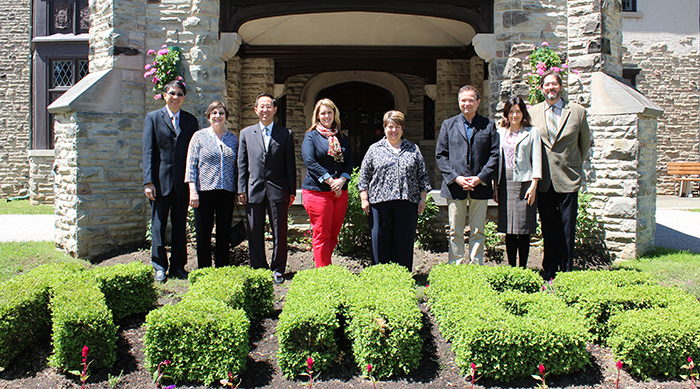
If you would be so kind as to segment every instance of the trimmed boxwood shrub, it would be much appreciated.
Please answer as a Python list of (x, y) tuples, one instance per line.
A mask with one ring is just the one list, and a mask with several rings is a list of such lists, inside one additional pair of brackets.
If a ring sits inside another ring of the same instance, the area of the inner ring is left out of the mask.
[(245, 369), (246, 359), (249, 352), (249, 322), (244, 311), (230, 308), (223, 302), (216, 300), (204, 299), (190, 299), (174, 306), (167, 306), (150, 312), (146, 318), (147, 331), (144, 336), (145, 367), (150, 372), (154, 371), (159, 363), (167, 359), (173, 362), (165, 368), (165, 377), (177, 382), (186, 381), (199, 381), (210, 384), (227, 377), (229, 372), (235, 375), (240, 373)]
[(609, 324), (611, 332), (608, 342), (616, 358), (625, 362), (629, 366), (631, 374), (646, 379), (655, 376), (677, 377), (682, 374), (688, 374), (680, 367), (686, 364), (689, 356), (696, 360), (700, 360), (700, 304), (696, 300), (686, 305), (674, 305), (668, 308), (657, 308), (622, 312), (613, 316)]
[(76, 263), (69, 264), (49, 264), (38, 267), (29, 272), (11, 279), (0, 285), (0, 367), (7, 367), (12, 360), (26, 350), (30, 349), (38, 343), (49, 340), (51, 332), (51, 314), (49, 308), (50, 286), (71, 278), (76, 273), (85, 269)]
[(354, 288), (355, 278), (346, 268), (335, 265), (331, 265), (322, 268), (306, 270), (297, 273), (287, 294), (283, 311), (280, 315), (276, 331), (279, 341), (279, 346), (277, 355), (279, 368), (286, 377), (292, 378), (305, 371), (307, 358), (311, 356), (314, 361), (314, 371), (323, 371), (339, 358), (338, 344), (342, 338), (341, 322), (344, 318), (346, 310), (346, 295)]
[(154, 285), (154, 279), (151, 266), (135, 261), (127, 264), (119, 264), (112, 266), (95, 268), (91, 272), (99, 282), (100, 288), (105, 296), (107, 306), (111, 310), (115, 321), (119, 321), (124, 318), (132, 315), (146, 313), (152, 309), (157, 300), (157, 294)]
[[(445, 339), (451, 341), (457, 365), (466, 373), (472, 362), (481, 366), (480, 371), (487, 377), (501, 381), (530, 376), (537, 365), (543, 363), (551, 374), (565, 374), (580, 370), (589, 363), (589, 355), (586, 350), (587, 333), (585, 329), (582, 316), (549, 293), (522, 293), (540, 290), (541, 282), (536, 273), (530, 270), (507, 267), (498, 268), (466, 265), (438, 265), (430, 272), (428, 293), (430, 297), (431, 307)], [(500, 294), (495, 288), (503, 290)]]
[(628, 311), (653, 308), (662, 308), (671, 306), (692, 304), (694, 299), (688, 294), (679, 290), (660, 286), (652, 275), (630, 270), (621, 270), (617, 271), (589, 271), (571, 272), (559, 274), (554, 281), (554, 286), (557, 296), (561, 297), (566, 303), (578, 309), (586, 317), (586, 326), (596, 342), (605, 344), (609, 334), (608, 322), (614, 315)]
[(236, 286), (230, 286), (236, 288), (237, 292), (229, 291), (228, 296), (224, 288), (216, 287), (221, 293), (217, 299), (226, 302), (230, 307), (244, 310), (250, 319), (255, 320), (268, 316), (273, 309), (274, 295), (271, 273), (268, 269), (252, 269), (248, 267), (224, 267), (220, 268), (205, 268), (195, 270), (189, 274), (190, 293), (200, 293), (204, 295), (208, 294), (212, 297), (209, 287), (197, 285), (200, 280), (206, 280), (210, 283), (223, 283), (240, 285), (240, 289)]
[(414, 280), (406, 268), (395, 264), (385, 264), (365, 268), (359, 276), (357, 284), (352, 293), (348, 293), (349, 303), (349, 317), (346, 331), (352, 343), (352, 350), (356, 363), (363, 375), (367, 375), (367, 367), (371, 362), (373, 377), (379, 378), (408, 373), (420, 365), (420, 354), (423, 342), (420, 333), (422, 326), (422, 315), (417, 303)]
[(52, 313), (52, 333), (53, 353), (49, 359), (49, 364), (56, 368), (64, 370), (80, 370), (82, 361), (81, 351), (85, 344), (90, 348), (89, 360), (92, 368), (111, 367), (116, 359), (116, 329), (111, 312), (106, 305), (104, 295), (101, 291), (97, 280), (88, 271), (73, 275), (71, 281), (62, 283), (53, 287), (50, 305)]

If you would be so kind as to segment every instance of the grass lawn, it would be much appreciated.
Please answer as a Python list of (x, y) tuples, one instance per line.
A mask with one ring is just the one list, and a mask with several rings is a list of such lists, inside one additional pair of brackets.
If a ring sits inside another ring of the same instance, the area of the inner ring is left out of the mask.
[(75, 259), (59, 251), (55, 247), (54, 242), (50, 241), (44, 241), (40, 242), (0, 242), (0, 282), (5, 281), (19, 274), (46, 263), (69, 261), (76, 261), (87, 262)]
[(0, 200), (0, 214), (21, 214), (25, 215), (36, 214), (54, 214), (54, 207), (51, 205), (31, 205), (29, 200), (17, 200), (9, 202), (5, 200)]
[(650, 273), (657, 277), (661, 285), (668, 286), (676, 286), (681, 288), (694, 295), (700, 300), (700, 254), (663, 248), (656, 248), (655, 252), (639, 258), (639, 259), (619, 263), (615, 267), (619, 268), (632, 269)]

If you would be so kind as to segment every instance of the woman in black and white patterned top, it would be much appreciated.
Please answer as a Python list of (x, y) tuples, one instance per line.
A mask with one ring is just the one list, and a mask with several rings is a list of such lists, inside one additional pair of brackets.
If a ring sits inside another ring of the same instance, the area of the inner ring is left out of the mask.
[(363, 209), (369, 216), (373, 254), (375, 263), (385, 263), (394, 262), (406, 267), (412, 272), (413, 251), (418, 215), (425, 209), (427, 193), (431, 188), (424, 160), (417, 145), (403, 138), (404, 114), (398, 111), (388, 111), (383, 118), (385, 137), (379, 141), (370, 146), (362, 161), (358, 185)]
[(229, 242), (232, 220), (233, 208), (237, 201), (237, 161), (238, 139), (236, 135), (226, 130), (226, 121), (228, 117), (228, 111), (222, 102), (214, 101), (205, 112), (211, 125), (195, 133), (189, 145), (185, 178), (190, 190), (190, 204), (194, 209), (197, 246), (198, 268), (212, 267), (211, 246), (211, 237), (215, 216), (217, 228), (215, 261), (217, 267), (229, 265)]

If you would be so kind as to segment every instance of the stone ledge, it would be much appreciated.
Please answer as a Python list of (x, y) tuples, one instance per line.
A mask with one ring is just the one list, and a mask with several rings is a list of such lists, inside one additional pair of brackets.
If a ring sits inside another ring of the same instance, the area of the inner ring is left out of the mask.
[(120, 69), (107, 69), (101, 71), (90, 73), (81, 80), (62, 95), (58, 99), (48, 106), (48, 112), (53, 113), (80, 112), (98, 112), (102, 113), (117, 112), (121, 112), (121, 84), (122, 78)]

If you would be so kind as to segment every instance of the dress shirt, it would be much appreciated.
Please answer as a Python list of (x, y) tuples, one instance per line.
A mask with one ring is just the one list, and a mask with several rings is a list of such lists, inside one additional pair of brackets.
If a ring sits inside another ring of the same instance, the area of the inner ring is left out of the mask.
[[(265, 126), (261, 121), (260, 123), (263, 139), (265, 150), (268, 151), (271, 137), (271, 132), (273, 128), (275, 122), (271, 122), (268, 126)], [(268, 129), (267, 131), (264, 129)]]
[(187, 168), (185, 176), (185, 182), (194, 182), (196, 187), (197, 191), (207, 191), (221, 189), (235, 193), (237, 189), (237, 162), (238, 140), (235, 134), (227, 131), (220, 140), (211, 127), (196, 132), (193, 136), (189, 146), (187, 161)]
[(425, 164), (424, 159), (417, 145), (403, 138), (399, 151), (395, 153), (387, 140), (383, 139), (371, 145), (363, 159), (359, 175), (358, 190), (363, 191), (368, 191), (368, 199), (371, 204), (396, 200), (407, 200), (417, 204), (421, 200), (420, 193), (431, 189)]

